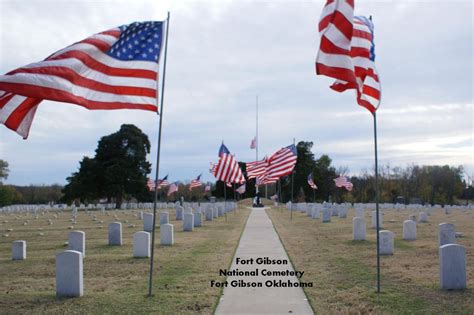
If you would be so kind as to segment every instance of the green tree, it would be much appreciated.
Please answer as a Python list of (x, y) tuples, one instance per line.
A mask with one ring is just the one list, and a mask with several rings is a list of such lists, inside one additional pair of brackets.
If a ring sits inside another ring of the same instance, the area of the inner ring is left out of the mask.
[(113, 199), (118, 209), (125, 199), (133, 198), (142, 199), (146, 199), (149, 195), (146, 184), (147, 180), (147, 176), (151, 170), (151, 165), (146, 159), (146, 155), (150, 153), (150, 143), (148, 137), (140, 129), (133, 125), (123, 124), (119, 131), (107, 136), (102, 137), (99, 141), (94, 158), (90, 158), (84, 157), (80, 165), (79, 171), (67, 178), (68, 183), (63, 191), (65, 194), (65, 200), (72, 200), (76, 198), (83, 200), (90, 200), (105, 197), (110, 201)]
[(8, 162), (1, 159), (0, 160), (0, 183), (2, 183), (2, 179), (3, 180), (8, 178), (9, 171), (8, 166), (9, 166)]

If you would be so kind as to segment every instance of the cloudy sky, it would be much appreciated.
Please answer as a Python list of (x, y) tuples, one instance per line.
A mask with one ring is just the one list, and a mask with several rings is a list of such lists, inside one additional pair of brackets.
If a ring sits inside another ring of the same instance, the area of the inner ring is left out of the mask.
[[(217, 160), (217, 151), (222, 139), (239, 160), (248, 161), (255, 159), (255, 152), (249, 149), (250, 140), (255, 136), (255, 97), (259, 97), (259, 118), (260, 155), (268, 154), (297, 140), (314, 141), (313, 151), (316, 155), (329, 154), (336, 166), (347, 166), (353, 175), (373, 165), (373, 121), (368, 111), (356, 105), (353, 92), (340, 94), (328, 89), (333, 80), (315, 75), (314, 64), (319, 38), (316, 28), (324, 1), (65, 1), (0, 0), (0, 69), (2, 73), (41, 59), (66, 46), (103, 30), (137, 21), (165, 19), (167, 10), (171, 12), (163, 133), (161, 174), (170, 173), (170, 180), (188, 180), (202, 172), (205, 180), (212, 180), (208, 170), (209, 162)], [(356, 0), (356, 15), (372, 15), (375, 25), (377, 64), (383, 87), (382, 103), (378, 113), (379, 159), (382, 164), (405, 166), (413, 163), (463, 165), (469, 175), (474, 173), (473, 108), (473, 1), (360, 1)], [(88, 111), (79, 106), (45, 101), (39, 107), (27, 141), (2, 125), (0, 129), (0, 158), (10, 162), (10, 175), (6, 183), (19, 185), (65, 183), (65, 178), (78, 169), (78, 162), (84, 156), (93, 156), (99, 137), (118, 131), (122, 123), (134, 123), (150, 137), (152, 149), (149, 159), (155, 165), (158, 118), (154, 113), (128, 110), (116, 111)]]

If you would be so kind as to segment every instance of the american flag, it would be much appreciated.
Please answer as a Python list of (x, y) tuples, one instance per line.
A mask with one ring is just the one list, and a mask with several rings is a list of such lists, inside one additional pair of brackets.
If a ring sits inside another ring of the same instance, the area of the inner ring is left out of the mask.
[(342, 176), (342, 175), (335, 179), (334, 178), (335, 184), (338, 187), (342, 187), (346, 188), (349, 191), (351, 191), (353, 187), (353, 185), (348, 179), (346, 176)]
[(209, 172), (212, 174), (214, 174), (216, 170), (217, 164), (210, 162), (210, 167)]
[(265, 185), (277, 182), (278, 180), (278, 178), (274, 177), (270, 177), (266, 174), (264, 174), (257, 177), (256, 178), (256, 185)]
[(222, 144), (219, 151), (219, 160), (216, 167), (214, 174), (217, 180), (223, 181), (227, 183), (241, 183), (245, 182), (245, 179), (240, 168), (237, 161), (224, 144)]
[(147, 184), (147, 188), (148, 186), (149, 191), (154, 191), (155, 189), (155, 184), (153, 180), (149, 179), (148, 178)]
[(250, 149), (256, 149), (256, 145), (257, 139), (255, 136), (255, 138), (251, 140)]
[(194, 188), (202, 186), (202, 184), (200, 180), (200, 178), (202, 174), (200, 174), (197, 178), (192, 180), (190, 184), (189, 189), (190, 191)]
[(309, 185), (312, 189), (318, 189), (317, 185), (314, 182), (312, 177), (312, 173), (309, 173), (307, 180)]
[(227, 187), (232, 188), (232, 183), (231, 182), (227, 182), (225, 183)]
[(161, 188), (169, 185), (169, 181), (167, 180), (168, 176), (167, 174), (163, 179), (159, 180), (158, 181), (158, 189), (162, 189)]
[(0, 122), (26, 139), (28, 135), (35, 113), (42, 100), (49, 100), (76, 104), (91, 110), (136, 109), (157, 112), (157, 85), (160, 53), (162, 45), (164, 23), (160, 21), (137, 22), (108, 30), (94, 35), (58, 51), (42, 61), (30, 64), (12, 71), (0, 77)]
[(168, 191), (167, 196), (169, 196), (173, 193), (178, 191), (178, 183), (172, 183), (169, 187)]
[(210, 192), (211, 190), (211, 186), (210, 185), (206, 185), (205, 188), (205, 192)]
[(247, 177), (249, 179), (256, 178), (256, 177), (264, 175), (266, 171), (268, 163), (268, 160), (266, 156), (265, 158), (259, 161), (251, 162), (246, 163), (246, 167)]
[(381, 87), (378, 74), (375, 66), (374, 26), (370, 18), (359, 16), (354, 16), (354, 0), (328, 0), (323, 10), (319, 23), (319, 31), (321, 36), (320, 47), (316, 61), (316, 74), (328, 76), (337, 79), (331, 88), (339, 92), (351, 89), (356, 90), (358, 104), (366, 108), (373, 113), (378, 109), (381, 97)]
[(293, 143), (292, 145), (286, 147), (279, 150), (271, 156), (270, 156), (267, 168), (266, 175), (267, 180), (272, 180), (276, 181), (279, 178), (291, 174), (296, 164), (297, 158), (297, 152), (296, 147)]
[(240, 194), (241, 194), (245, 193), (246, 189), (246, 185), (244, 182), (244, 184), (237, 188), (236, 191)]

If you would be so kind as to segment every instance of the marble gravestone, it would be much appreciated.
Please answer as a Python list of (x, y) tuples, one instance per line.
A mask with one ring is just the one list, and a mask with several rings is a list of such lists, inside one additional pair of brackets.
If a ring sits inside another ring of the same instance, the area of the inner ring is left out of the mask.
[(152, 232), (153, 228), (153, 216), (155, 216), (151, 213), (143, 213), (143, 219), (144, 227), (144, 231), (148, 232)]
[(449, 223), (442, 223), (440, 224), (439, 225), (439, 246), (442, 246), (448, 244), (454, 244), (456, 243), (455, 236), (455, 227), (453, 224)]
[(118, 222), (114, 222), (109, 224), (108, 229), (108, 239), (109, 245), (116, 245), (121, 246), (122, 244), (122, 223)]
[(362, 241), (366, 240), (366, 226), (365, 219), (360, 217), (354, 217), (353, 220), (353, 240), (358, 241)]
[(150, 232), (140, 231), (133, 234), (133, 257), (140, 258), (150, 257), (151, 246), (150, 245)]
[(411, 220), (405, 220), (403, 223), (403, 239), (406, 240), (416, 240), (416, 230), (417, 226), (415, 222)]
[(380, 246), (379, 251), (380, 255), (393, 255), (394, 251), (394, 233), (390, 231), (386, 230), (382, 230), (380, 231), (379, 232), (380, 242)]
[(26, 258), (26, 241), (22, 240), (16, 240), (18, 241), (13, 241), (12, 246), (12, 260), (25, 260)]
[(160, 241), (161, 245), (173, 245), (174, 243), (174, 232), (173, 225), (169, 224), (164, 224), (160, 226)]
[(440, 288), (443, 290), (457, 290), (466, 289), (467, 285), (466, 272), (466, 258), (464, 246), (456, 244), (447, 244), (439, 247), (439, 268)]
[(73, 250), (67, 250), (56, 255), (56, 297), (79, 297), (83, 295), (83, 256), (81, 252)]
[(73, 251), (77, 251), (81, 253), (84, 258), (85, 256), (85, 232), (81, 231), (73, 231), (69, 233), (69, 239), (68, 246), (69, 250)]

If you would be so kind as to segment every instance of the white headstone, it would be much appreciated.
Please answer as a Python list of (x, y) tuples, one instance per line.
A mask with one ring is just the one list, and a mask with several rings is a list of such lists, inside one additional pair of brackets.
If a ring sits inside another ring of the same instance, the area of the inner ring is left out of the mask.
[(174, 241), (173, 225), (169, 224), (165, 224), (160, 226), (160, 241), (161, 245), (173, 245)]
[(141, 220), (143, 220), (143, 211), (140, 211), (138, 215), (138, 218)]
[(394, 233), (390, 231), (386, 230), (381, 230), (380, 232), (379, 230), (380, 246), (380, 255), (393, 255), (394, 251)]
[(347, 217), (347, 213), (348, 209), (344, 207), (341, 207), (339, 210), (339, 215), (338, 213), (339, 218), (345, 218)]
[[(376, 228), (376, 211), (372, 211), (372, 218), (371, 223), (372, 223), (371, 227), (374, 228)], [(382, 228), (383, 226), (383, 214), (380, 210), (379, 212), (379, 228)]]
[(320, 219), (320, 209), (318, 208), (314, 208), (312, 214), (312, 218), (315, 219)]
[(26, 241), (22, 240), (16, 240), (18, 241), (13, 241), (12, 246), (12, 260), (22, 260), (26, 259)]
[(324, 208), (323, 211), (323, 217), (322, 222), (325, 223), (330, 222), (331, 220), (331, 209), (327, 208)]
[(356, 215), (354, 216), (358, 217), (363, 218), (365, 217), (364, 211), (364, 208), (356, 208), (355, 211)]
[(455, 235), (455, 227), (453, 224), (449, 223), (443, 223), (439, 224), (439, 246), (442, 246), (448, 244), (456, 244)]
[(205, 212), (206, 221), (212, 221), (213, 219), (213, 208), (207, 208)]
[(81, 231), (70, 231), (69, 236), (68, 249), (72, 251), (77, 251), (81, 253), (84, 258), (85, 256), (85, 232)]
[(198, 211), (194, 213), (194, 227), (200, 227), (202, 226), (203, 216), (201, 212), (199, 211)]
[(183, 207), (178, 205), (178, 207), (177, 205), (175, 209), (176, 211), (176, 220), (183, 220), (183, 214), (184, 210)]
[(150, 245), (150, 232), (140, 231), (133, 234), (133, 257), (150, 257), (151, 246)]
[(414, 221), (410, 220), (405, 220), (403, 223), (403, 239), (406, 240), (416, 240), (416, 224)]
[(353, 240), (357, 241), (361, 241), (366, 240), (366, 226), (365, 219), (360, 217), (354, 217), (353, 220)]
[(151, 232), (152, 232), (153, 228), (153, 214), (151, 213), (143, 213), (144, 231)]
[(122, 244), (122, 223), (118, 222), (113, 222), (108, 225), (108, 237), (109, 245), (117, 245), (121, 246)]
[(428, 218), (427, 213), (423, 212), (420, 212), (419, 215), (419, 221), (420, 223), (424, 223), (428, 222)]
[(83, 261), (81, 252), (72, 250), (67, 250), (56, 255), (56, 297), (79, 297), (83, 295)]
[(164, 224), (168, 224), (169, 222), (169, 213), (167, 212), (161, 212), (160, 215), (160, 226)]
[(466, 272), (466, 259), (465, 250), (464, 246), (456, 244), (447, 244), (439, 247), (439, 265), (440, 288), (443, 290), (453, 290), (466, 289), (467, 285)]
[(218, 213), (218, 209), (215, 205), (212, 209), (213, 209), (213, 218), (218, 218), (219, 214)]
[(186, 213), (184, 214), (183, 227), (183, 231), (193, 231), (194, 229), (194, 214), (192, 213)]

